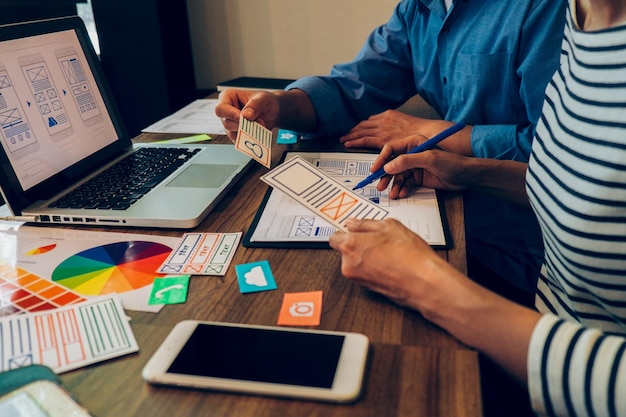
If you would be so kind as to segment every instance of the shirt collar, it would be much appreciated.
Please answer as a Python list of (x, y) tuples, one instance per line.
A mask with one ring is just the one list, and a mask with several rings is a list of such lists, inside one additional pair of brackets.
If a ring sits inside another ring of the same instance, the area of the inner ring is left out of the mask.
[(421, 3), (431, 11), (431, 12), (442, 20), (445, 20), (447, 13), (445, 9), (444, 0), (420, 0)]

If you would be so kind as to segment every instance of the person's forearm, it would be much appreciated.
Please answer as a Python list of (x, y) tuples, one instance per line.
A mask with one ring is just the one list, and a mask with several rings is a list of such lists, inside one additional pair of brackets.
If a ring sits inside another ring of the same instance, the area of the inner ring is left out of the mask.
[(465, 184), (466, 188), (485, 192), (518, 204), (528, 206), (529, 204), (525, 186), (525, 177), (527, 168), (527, 164), (522, 162), (481, 158), (468, 158), (468, 165), (465, 177)]
[(281, 91), (276, 93), (279, 99), (280, 109), (280, 114), (277, 123), (278, 126), (291, 130), (302, 132), (314, 132), (318, 130), (318, 125), (315, 108), (308, 96), (304, 91), (297, 89), (293, 89), (288, 91)]
[(527, 382), (527, 356), (531, 335), (541, 314), (513, 303), (485, 289), (450, 267), (443, 269), (443, 273), (455, 275), (451, 278), (433, 277), (437, 282), (422, 302), (420, 310), (425, 317), (443, 328), (460, 341), (482, 352), (497, 362), (520, 381)]
[[(466, 156), (474, 156), (472, 150), (471, 144), (472, 126), (465, 126), (462, 130), (443, 141), (439, 145), (439, 147), (450, 152)], [(437, 126), (436, 130), (428, 137), (432, 137), (436, 134), (452, 125), (452, 123), (443, 120), (441, 125), (437, 124), (432, 126)]]

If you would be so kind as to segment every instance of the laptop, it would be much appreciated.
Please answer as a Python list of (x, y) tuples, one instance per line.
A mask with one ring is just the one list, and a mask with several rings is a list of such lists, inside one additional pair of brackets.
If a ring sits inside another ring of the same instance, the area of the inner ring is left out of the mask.
[[(0, 26), (0, 181), (0, 191), (13, 216), (23, 216), (30, 221), (42, 223), (170, 228), (192, 228), (199, 224), (251, 164), (251, 159), (229, 144), (179, 145), (141, 144), (133, 143), (124, 125), (82, 20), (76, 16), (25, 23)], [(119, 190), (111, 192), (107, 189), (130, 177), (134, 180), (129, 195), (119, 196)], [(136, 166), (136, 162), (155, 157), (158, 158), (169, 158), (169, 162), (159, 161), (156, 169)], [(116, 169), (111, 180), (101, 180), (102, 171)], [(135, 180), (135, 176), (155, 172), (158, 178)], [(120, 167), (119, 161), (127, 157), (133, 160)]]

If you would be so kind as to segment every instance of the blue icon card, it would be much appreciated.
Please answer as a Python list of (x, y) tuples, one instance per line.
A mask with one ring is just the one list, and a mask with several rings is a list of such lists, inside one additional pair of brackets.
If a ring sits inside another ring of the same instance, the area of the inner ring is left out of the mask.
[(277, 133), (277, 144), (293, 144), (297, 143), (298, 137), (298, 133), (288, 130), (283, 129), (279, 129)]
[(273, 290), (277, 288), (268, 260), (244, 264), (235, 265), (235, 268), (241, 293), (247, 293)]

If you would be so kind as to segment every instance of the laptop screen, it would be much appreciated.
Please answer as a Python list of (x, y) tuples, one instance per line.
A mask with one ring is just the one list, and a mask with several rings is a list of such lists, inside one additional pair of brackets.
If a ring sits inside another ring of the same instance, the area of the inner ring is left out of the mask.
[(130, 146), (130, 142), (104, 80), (97, 57), (92, 48), (81, 20), (76, 17), (0, 27), (0, 127), (2, 178), (2, 191), (12, 207), (24, 208), (29, 202), (47, 198), (91, 171), (118, 150)]

